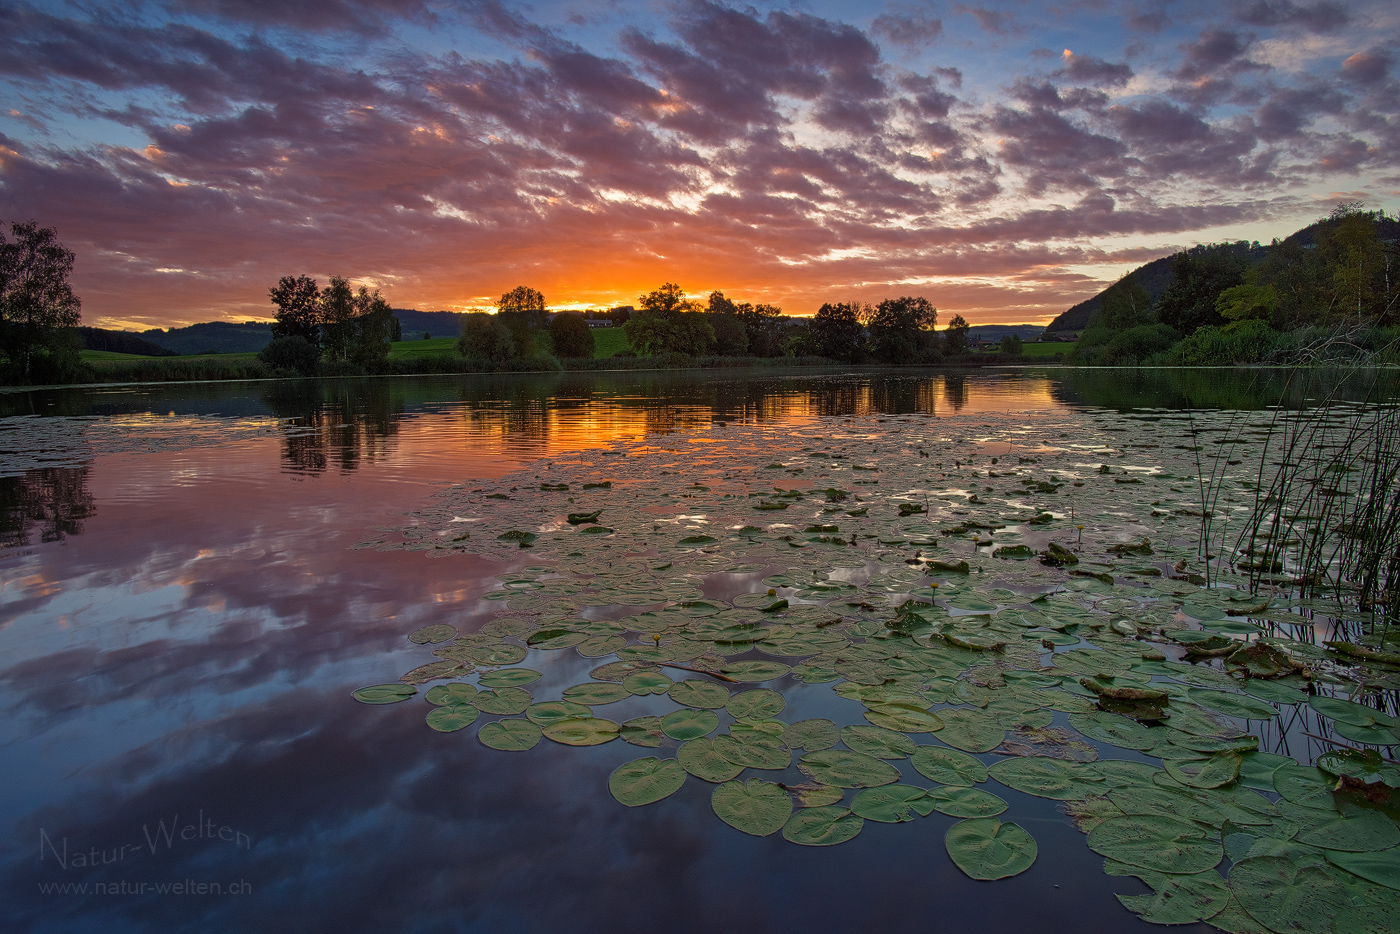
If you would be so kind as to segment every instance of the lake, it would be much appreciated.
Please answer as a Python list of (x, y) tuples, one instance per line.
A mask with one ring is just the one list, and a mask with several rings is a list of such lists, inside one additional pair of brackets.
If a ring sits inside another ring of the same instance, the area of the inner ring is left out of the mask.
[[(1214, 910), (1185, 930), (1270, 930), (1224, 886), (1231, 865), (1284, 866), (1299, 891), (1344, 892), (1375, 931), (1392, 869), (1357, 868), (1356, 852), (1395, 861), (1393, 811), (1324, 800), (1334, 776), (1311, 767), (1326, 752), (1355, 747), (1385, 753), (1376, 789), (1389, 782), (1396, 680), (1384, 665), (1356, 677), (1322, 657), (1342, 609), (1239, 589), (1251, 498), (1291, 409), (1331, 398), (1346, 425), (1371, 416), (1377, 391), (1365, 373), (1318, 384), (1267, 371), (980, 370), (578, 374), (106, 387), (0, 394), (0, 676), (5, 684), (0, 928), (30, 932), (325, 931), (1121, 932), (1159, 930), (1114, 897), (1150, 896), (1164, 877), (1098, 826), (1196, 816), (1205, 839), (1181, 850), (1213, 854), (1188, 894)], [(1224, 654), (1265, 634), (1281, 636), (1283, 670), (1232, 682)], [(1034, 863), (1007, 837), (953, 860), (950, 829), (996, 830), (996, 819), (1034, 840)], [(1099, 699), (1160, 691), (1161, 716)], [(618, 767), (654, 755), (668, 771), (627, 776)], [(961, 864), (1005, 867), (1008, 878), (978, 882)], [(1313, 696), (1351, 698), (1372, 714), (1310, 702)], [(1043, 564), (1052, 543), (1075, 556), (1072, 564)], [(1153, 782), (1178, 805), (1146, 804)], [(1050, 772), (1012, 774), (1029, 758)], [(1287, 821), (1291, 849), (1270, 844)]]

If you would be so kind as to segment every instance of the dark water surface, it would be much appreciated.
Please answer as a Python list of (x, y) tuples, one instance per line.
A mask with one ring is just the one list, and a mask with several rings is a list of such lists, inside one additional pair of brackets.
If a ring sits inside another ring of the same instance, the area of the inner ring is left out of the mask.
[[(809, 848), (739, 834), (711, 814), (708, 785), (695, 779), (656, 806), (624, 809), (606, 791), (610, 770), (644, 752), (620, 742), (580, 750), (548, 742), (513, 755), (481, 747), (472, 730), (444, 736), (424, 728), (422, 700), (375, 709), (354, 702), (351, 689), (392, 679), (422, 661), (404, 634), (440, 621), (470, 633), (501, 608), (480, 598), (509, 567), (467, 557), (351, 549), (376, 527), (395, 526), (446, 485), (502, 476), (554, 454), (713, 423), (800, 420), (850, 414), (1017, 412), (1065, 406), (1256, 407), (1278, 401), (1283, 378), (1264, 374), (1048, 370), (1044, 372), (754, 375), (619, 374), (117, 387), (0, 396), (0, 673), (4, 710), (0, 773), (0, 932), (758, 931), (1111, 932), (1156, 930), (1125, 911), (1112, 895), (1147, 892), (1135, 878), (1111, 878), (1055, 803), (998, 788), (1041, 848), (1032, 870), (996, 884), (969, 881), (947, 859), (942, 836), (955, 819), (936, 814), (910, 825), (871, 824), (841, 847)], [(554, 689), (584, 680), (594, 662), (567, 651), (527, 659)], [(788, 690), (790, 717), (848, 717), (826, 684)], [(616, 720), (653, 711), (640, 697), (608, 708)], [(157, 890), (178, 882), (197, 894)], [(93, 894), (97, 882), (119, 894)]]

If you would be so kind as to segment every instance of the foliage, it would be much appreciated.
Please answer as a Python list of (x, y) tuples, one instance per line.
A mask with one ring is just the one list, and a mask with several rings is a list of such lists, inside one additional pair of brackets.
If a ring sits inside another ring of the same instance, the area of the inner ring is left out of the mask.
[(556, 356), (566, 358), (592, 358), (595, 351), (595, 340), (591, 329), (582, 315), (575, 313), (561, 313), (556, 315), (549, 327), (552, 345)]
[(871, 315), (869, 307), (856, 302), (822, 304), (811, 324), (811, 337), (817, 354), (846, 363), (856, 363), (866, 356), (866, 336), (862, 318)]
[(1103, 293), (1097, 323), (1116, 331), (1126, 330), (1139, 325), (1152, 323), (1151, 301), (1147, 292), (1130, 272)]
[(11, 224), (12, 241), (7, 240), (0, 229), (0, 354), (5, 382), (55, 382), (81, 371), (80, 342), (72, 330), (79, 323), (81, 303), (68, 282), (76, 256), (58, 241), (56, 230), (30, 221)]
[(272, 328), (274, 338), (299, 336), (318, 348), (321, 342), (321, 293), (316, 281), (304, 275), (294, 277), (284, 275), (268, 293), (277, 310)]
[(512, 359), (517, 356), (514, 338), (510, 330), (497, 316), (479, 312), (464, 315), (461, 334), (456, 345), (457, 352), (466, 358), (483, 361), (498, 362)]
[(937, 311), (925, 297), (904, 297), (883, 300), (870, 314), (866, 322), (872, 354), (880, 361), (887, 363), (914, 363), (932, 359), (937, 356), (936, 337), (933, 330), (937, 322)]
[(546, 328), (548, 323), (548, 314), (545, 298), (538, 290), (525, 286), (518, 286), (500, 297), (495, 304), (499, 319), (510, 331), (516, 353), (520, 356), (529, 356), (536, 348), (536, 336)]
[(1216, 299), (1216, 311), (1220, 316), (1228, 321), (1258, 320), (1271, 321), (1278, 307), (1278, 294), (1273, 285), (1261, 286), (1254, 282), (1247, 281), (1239, 285), (1223, 290)]
[(715, 332), (704, 314), (699, 313), (698, 304), (685, 298), (679, 285), (666, 282), (659, 288), (640, 297), (641, 310), (630, 316), (623, 328), (631, 347), (645, 355), (668, 354), (704, 355), (713, 352), (716, 343)]
[(1252, 318), (1231, 322), (1222, 328), (1203, 327), (1172, 348), (1165, 360), (1172, 365), (1187, 366), (1210, 366), (1268, 362), (1279, 357), (1296, 346), (1296, 342), (1287, 334), (1274, 330), (1267, 321)]
[(1139, 325), (1122, 332), (1115, 332), (1104, 326), (1092, 327), (1084, 333), (1069, 358), (1071, 362), (1092, 365), (1118, 366), (1133, 365), (1143, 362), (1153, 355), (1167, 351), (1179, 339), (1179, 335), (1164, 323)]
[(783, 323), (781, 309), (777, 306), (766, 304), (751, 305), (743, 303), (736, 306), (738, 316), (744, 325), (748, 344), (748, 352), (758, 357), (775, 357), (784, 355), (782, 343)]
[(1244, 240), (1231, 243), (1202, 244), (1177, 254), (1172, 263), (1173, 282), (1159, 299), (1156, 309), (1159, 320), (1187, 337), (1199, 327), (1222, 325), (1224, 321), (1216, 311), (1216, 300), (1223, 290), (1242, 284), (1249, 261), (1250, 244)]
[(960, 315), (955, 315), (950, 321), (943, 335), (944, 351), (950, 355), (959, 355), (967, 353), (969, 349), (969, 323)]
[(303, 375), (311, 375), (315, 373), (321, 356), (320, 350), (301, 335), (275, 337), (257, 356), (258, 360), (274, 371), (287, 370)]
[(272, 328), (274, 338), (300, 337), (315, 348), (327, 362), (347, 364), (354, 368), (372, 371), (381, 368), (388, 355), (390, 343), (402, 333), (388, 303), (377, 291), (371, 292), (363, 285), (356, 292), (346, 278), (333, 276), (324, 290), (319, 289), (315, 279), (302, 275), (282, 277), (268, 293), (277, 310)]
[(1007, 334), (1002, 336), (999, 343), (999, 352), (1015, 356), (1019, 356), (1023, 354), (1023, 343), (1019, 335), (1015, 334)]

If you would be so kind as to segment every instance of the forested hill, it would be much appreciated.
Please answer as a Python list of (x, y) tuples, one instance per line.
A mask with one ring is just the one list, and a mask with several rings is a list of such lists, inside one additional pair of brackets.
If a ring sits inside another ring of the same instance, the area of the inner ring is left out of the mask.
[[(1173, 282), (1172, 265), (1179, 253), (1152, 261), (1132, 271), (1133, 278), (1147, 293), (1154, 305)], [(1070, 308), (1055, 318), (1046, 328), (1047, 335), (1057, 332), (1080, 332), (1087, 328), (1100, 307), (1104, 291)], [(1247, 251), (1250, 265), (1256, 265), (1268, 258), (1271, 250), (1285, 244), (1310, 249), (1316, 245), (1318, 233), (1333, 222), (1329, 219), (1323, 219), (1306, 226), (1283, 240)], [(1400, 222), (1394, 218), (1381, 216), (1376, 218), (1378, 238), (1394, 243), (1400, 239)]]

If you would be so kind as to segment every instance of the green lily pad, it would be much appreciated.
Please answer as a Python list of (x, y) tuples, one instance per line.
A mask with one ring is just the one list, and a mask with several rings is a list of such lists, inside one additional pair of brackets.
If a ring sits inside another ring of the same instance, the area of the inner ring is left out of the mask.
[(565, 700), (582, 705), (606, 705), (622, 700), (633, 695), (622, 685), (603, 682), (588, 682), (565, 689), (562, 694)]
[(783, 827), (783, 837), (790, 842), (807, 846), (828, 846), (846, 842), (859, 834), (865, 821), (848, 809), (831, 806), (802, 808), (794, 813)]
[(1304, 767), (1292, 762), (1281, 766), (1273, 772), (1273, 786), (1286, 801), (1300, 806), (1326, 810), (1334, 810), (1332, 792), (1335, 782), (1322, 771), (1314, 767)]
[(668, 693), (675, 702), (692, 708), (716, 709), (724, 707), (730, 698), (729, 690), (719, 683), (697, 679), (687, 679), (673, 684), (668, 688)]
[(925, 789), (901, 784), (891, 784), (886, 786), (868, 788), (857, 794), (851, 806), (851, 811), (861, 818), (884, 823), (895, 823), (911, 821), (920, 816), (927, 816), (934, 808), (925, 799)]
[(495, 690), (481, 691), (473, 695), (470, 702), (484, 713), (500, 715), (512, 715), (521, 713), (529, 707), (533, 699), (531, 693), (521, 688), (500, 688)]
[(608, 634), (590, 637), (577, 645), (576, 649), (580, 655), (590, 658), (599, 658), (611, 655), (624, 648), (628, 644), (623, 636), (615, 634)]
[(1375, 852), (1392, 848), (1400, 844), (1400, 831), (1392, 820), (1377, 812), (1363, 811), (1347, 817), (1340, 817), (1324, 823), (1306, 828), (1297, 834), (1298, 842), (1328, 850), (1351, 852)]
[(1300, 866), (1282, 856), (1261, 856), (1242, 860), (1232, 865), (1228, 882), (1232, 893), (1249, 916), (1272, 931), (1305, 934), (1331, 934), (1335, 931), (1387, 930), (1386, 926), (1367, 927), (1357, 924), (1356, 911), (1349, 893), (1328, 864)]
[(902, 732), (923, 733), (939, 731), (945, 725), (939, 716), (911, 703), (886, 703), (871, 705), (864, 715), (867, 720), (879, 727)]
[(678, 749), (678, 759), (684, 769), (691, 774), (708, 782), (719, 783), (731, 780), (743, 771), (743, 766), (731, 762), (722, 756), (711, 739), (701, 738), (686, 743)]
[(729, 781), (718, 786), (712, 795), (712, 809), (721, 820), (738, 830), (756, 836), (767, 836), (782, 829), (792, 815), (793, 803), (787, 792), (777, 785), (757, 779), (750, 779), (746, 782)]
[(899, 773), (896, 768), (877, 758), (863, 753), (846, 750), (829, 749), (805, 754), (799, 762), (799, 769), (811, 778), (825, 784), (846, 788), (858, 788), (875, 787), (893, 783), (899, 780)]
[(1159, 743), (1159, 732), (1127, 717), (1103, 711), (1070, 714), (1069, 721), (1071, 726), (1087, 737), (1118, 747), (1139, 750), (1147, 750)]
[(750, 683), (769, 681), (783, 676), (789, 673), (791, 667), (782, 663), (757, 660), (745, 660), (728, 664), (720, 669), (720, 673), (736, 681)]
[[(1108, 859), (1104, 870), (1112, 875), (1135, 875), (1154, 890), (1153, 894), (1138, 896), (1115, 896), (1127, 909), (1147, 921), (1158, 924), (1187, 924), (1216, 917), (1224, 911), (1230, 902), (1230, 892), (1224, 881), (1216, 871), (1209, 871), (1185, 875), (1171, 875), (1120, 864)], [(1247, 934), (1249, 930), (1216, 921), (1225, 930)]]
[(465, 704), (470, 704), (472, 699), (479, 690), (473, 685), (462, 682), (454, 682), (448, 684), (433, 686), (424, 697), (429, 703), (439, 706), (449, 706)]
[(833, 721), (826, 719), (809, 719), (796, 722), (787, 727), (782, 734), (782, 742), (790, 748), (817, 751), (832, 748), (839, 740), (839, 734)]
[(516, 687), (531, 683), (542, 677), (542, 673), (531, 669), (517, 668), (499, 670), (482, 674), (478, 680), (481, 685), (488, 688)]
[(1278, 712), (1270, 703), (1245, 695), (1199, 689), (1193, 689), (1189, 691), (1189, 700), (1209, 709), (1230, 716), (1252, 720), (1269, 720), (1276, 716)]
[(988, 770), (983, 763), (967, 753), (939, 746), (922, 745), (917, 747), (911, 758), (911, 764), (919, 773), (932, 780), (946, 785), (970, 786), (988, 779)]
[(844, 727), (840, 730), (840, 739), (851, 749), (881, 759), (903, 759), (913, 753), (917, 747), (913, 740), (901, 733), (873, 726), (852, 725)]
[(426, 715), (427, 725), (434, 730), (440, 732), (454, 732), (472, 724), (477, 719), (479, 712), (476, 707), (469, 704), (436, 707)]
[(938, 733), (938, 739), (951, 746), (973, 753), (989, 752), (1001, 743), (1006, 732), (992, 715), (980, 710), (970, 710), (958, 708), (947, 708), (937, 712), (944, 725)]
[(1337, 777), (1347, 776), (1367, 783), (1381, 782), (1393, 787), (1400, 787), (1400, 771), (1393, 762), (1384, 759), (1375, 750), (1363, 750), (1341, 749), (1329, 751), (1318, 757), (1315, 765), (1329, 775)]
[(1184, 785), (1195, 788), (1218, 788), (1232, 782), (1238, 777), (1242, 762), (1240, 754), (1235, 752), (1221, 752), (1202, 759), (1164, 759), (1163, 763), (1167, 773), (1174, 779)]
[(981, 789), (963, 786), (948, 786), (931, 789), (926, 794), (924, 800), (933, 809), (949, 816), (960, 818), (982, 818), (995, 816), (1005, 811), (1008, 805), (1005, 800), (996, 795)]
[(556, 742), (572, 746), (587, 746), (598, 745), (609, 742), (617, 738), (621, 725), (611, 720), (592, 717), (583, 717), (556, 721), (543, 729), (544, 736)]
[(650, 804), (669, 796), (679, 790), (685, 782), (686, 773), (677, 760), (647, 757), (623, 764), (613, 771), (609, 779), (609, 789), (615, 799), (625, 806), (634, 807)]
[(990, 776), (1006, 786), (1031, 795), (1058, 800), (1079, 800), (1095, 793), (1095, 788), (1102, 785), (1102, 779), (1090, 768), (1083, 764), (1048, 757), (1032, 756), (1005, 759), (995, 763), (987, 770)]
[(1400, 890), (1400, 848), (1393, 848), (1378, 852), (1352, 852), (1327, 850), (1325, 854), (1328, 861), (1344, 870), (1373, 883), (1395, 890)]
[(478, 741), (491, 748), (504, 751), (523, 751), (533, 748), (540, 741), (542, 732), (539, 726), (527, 720), (521, 719), (505, 719), (486, 724), (478, 731)]
[(774, 770), (787, 768), (791, 763), (791, 752), (779, 740), (765, 736), (750, 736), (740, 739), (731, 734), (714, 737), (714, 749), (730, 762), (744, 767)]
[(839, 804), (844, 796), (844, 789), (815, 782), (806, 782), (796, 785), (787, 785), (787, 789), (794, 797), (799, 808), (815, 808)]
[(456, 636), (457, 631), (454, 626), (446, 624), (436, 624), (419, 628), (408, 635), (409, 640), (417, 644), (436, 644), (444, 642)]
[(592, 710), (584, 705), (567, 701), (550, 701), (530, 705), (524, 712), (526, 717), (532, 722), (542, 727), (567, 719), (586, 718), (592, 716)]
[(785, 709), (785, 699), (777, 692), (766, 689), (754, 689), (732, 695), (724, 706), (727, 712), (736, 719), (764, 719), (775, 717)]
[(518, 645), (501, 643), (471, 647), (466, 652), (466, 656), (472, 664), (484, 667), (491, 667), (503, 665), (510, 665), (523, 661), (527, 654), (526, 649)]
[(556, 650), (575, 646), (587, 640), (590, 636), (585, 633), (563, 628), (547, 628), (532, 633), (526, 638), (527, 645), (533, 648), (548, 650)]
[(396, 703), (407, 699), (417, 693), (416, 686), (400, 683), (388, 683), (359, 688), (351, 694), (357, 701), (367, 704), (383, 704)]
[(1101, 821), (1088, 835), (1088, 845), (1095, 852), (1123, 863), (1165, 873), (1176, 874), (1201, 872), (1216, 866), (1223, 856), (1223, 849), (1218, 832), (1206, 832), (1194, 823), (1169, 817), (1153, 815), (1143, 816), (1135, 815)]
[(1366, 727), (1378, 725), (1384, 727), (1394, 727), (1400, 724), (1395, 718), (1377, 709), (1339, 698), (1320, 696), (1315, 696), (1309, 699), (1309, 704), (1318, 712), (1338, 722), (1361, 727)]
[(995, 816), (958, 821), (945, 834), (945, 847), (955, 865), (968, 876), (976, 880), (991, 881), (1011, 877), (1029, 869), (1037, 857), (1037, 847), (1033, 838), (1017, 824), (1000, 822)]
[(652, 670), (643, 670), (627, 675), (622, 682), (622, 687), (631, 694), (640, 696), (666, 694), (673, 682), (670, 677), (660, 672)]
[(1240, 685), (1246, 693), (1271, 703), (1280, 704), (1294, 704), (1307, 702), (1308, 695), (1293, 687), (1270, 680), (1258, 678), (1252, 678)]
[(719, 724), (718, 716), (710, 710), (686, 708), (668, 714), (662, 718), (662, 729), (665, 734), (676, 740), (687, 741), (706, 736), (717, 728)]
[(1249, 788), (1271, 792), (1276, 791), (1273, 779), (1274, 773), (1284, 765), (1297, 765), (1296, 761), (1290, 757), (1255, 751), (1241, 753), (1242, 762), (1239, 779), (1242, 786)]
[(1332, 727), (1337, 734), (1351, 741), (1370, 745), (1391, 746), (1400, 744), (1400, 730), (1380, 725), (1360, 726), (1344, 721), (1338, 720), (1333, 722)]
[(654, 716), (643, 716), (626, 721), (621, 724), (619, 731), (619, 736), (628, 743), (648, 748), (658, 748), (666, 736), (661, 728), (661, 718)]

